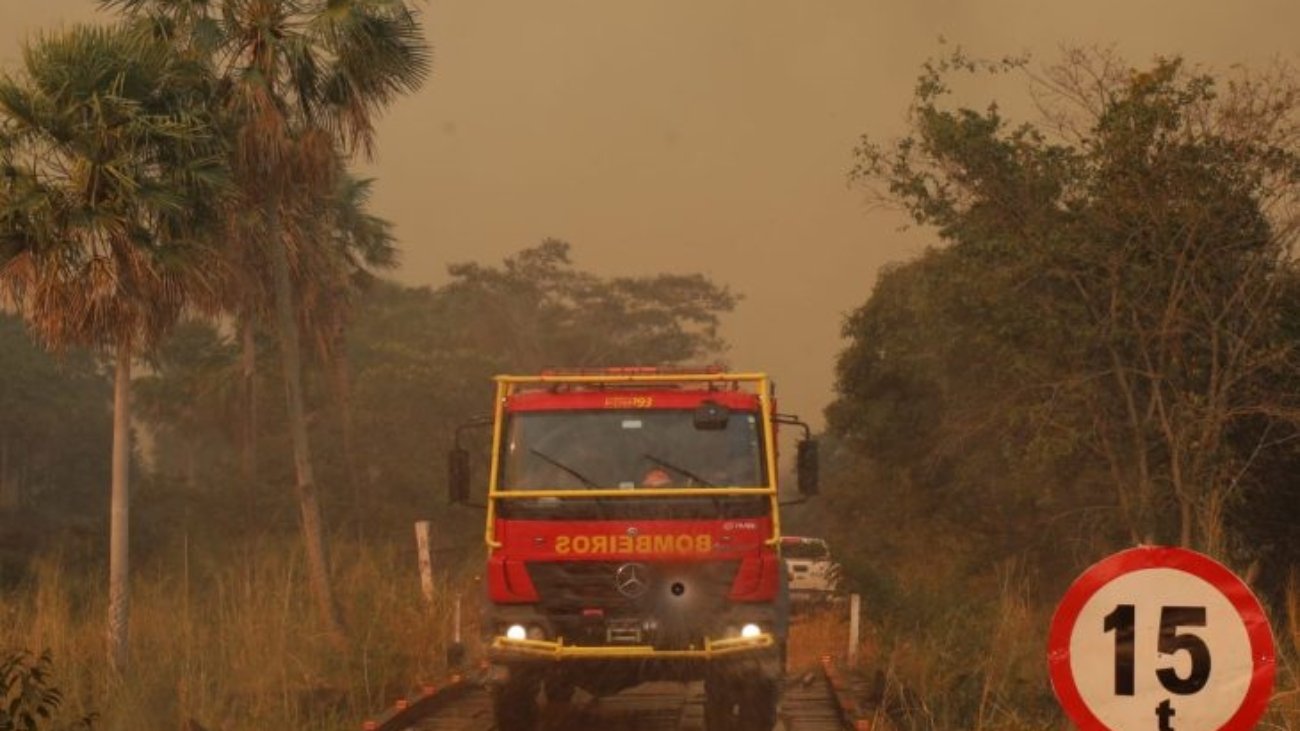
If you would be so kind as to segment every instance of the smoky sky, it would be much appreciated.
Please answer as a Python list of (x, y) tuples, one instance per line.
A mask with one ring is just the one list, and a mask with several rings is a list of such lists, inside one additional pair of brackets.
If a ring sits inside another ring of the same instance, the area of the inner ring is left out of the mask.
[[(420, 92), (396, 103), (379, 123), (379, 153), (361, 169), (377, 179), (374, 210), (396, 224), (404, 262), (394, 276), (408, 284), (440, 284), (449, 263), (476, 260), (490, 263), (551, 236), (571, 242), (577, 266), (606, 275), (702, 272), (745, 296), (722, 332), (733, 346), (725, 359), (737, 369), (768, 371), (778, 382), (782, 408), (818, 422), (832, 394), (833, 368), (843, 317), (867, 299), (881, 265), (913, 256), (936, 241), (931, 231), (903, 229), (899, 214), (866, 206), (864, 193), (846, 183), (854, 146), (864, 132), (881, 141), (901, 132), (919, 64), (958, 45), (981, 57), (1029, 52), (1038, 62), (1051, 62), (1062, 45), (1109, 45), (1139, 67), (1158, 55), (1180, 55), (1211, 68), (1296, 60), (1300, 3), (1284, 0), (1227, 3), (1220, 0), (967, 1), (911, 0), (432, 0), (420, 4), (435, 54), (434, 73)], [(101, 17), (90, 0), (0, 0), (0, 64), (13, 69), (22, 41), (38, 30)]]

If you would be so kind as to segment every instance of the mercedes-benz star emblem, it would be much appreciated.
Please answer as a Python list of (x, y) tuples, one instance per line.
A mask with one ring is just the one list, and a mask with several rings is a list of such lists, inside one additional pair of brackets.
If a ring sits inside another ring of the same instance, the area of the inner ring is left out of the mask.
[(614, 583), (617, 590), (626, 597), (635, 599), (644, 595), (649, 588), (649, 569), (642, 563), (626, 563), (617, 569), (614, 579)]

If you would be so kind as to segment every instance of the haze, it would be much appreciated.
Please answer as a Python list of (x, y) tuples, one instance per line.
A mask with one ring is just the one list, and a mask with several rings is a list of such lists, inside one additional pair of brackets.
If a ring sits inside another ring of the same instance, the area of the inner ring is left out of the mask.
[[(407, 284), (441, 284), (448, 263), (469, 260), (492, 262), (551, 236), (572, 242), (577, 266), (606, 275), (702, 272), (746, 296), (724, 327), (733, 367), (770, 372), (779, 382), (783, 408), (817, 420), (830, 397), (842, 317), (866, 300), (880, 265), (909, 257), (934, 239), (927, 231), (900, 232), (901, 218), (865, 207), (861, 193), (845, 184), (853, 147), (862, 132), (883, 139), (900, 131), (916, 72), (923, 60), (941, 51), (940, 36), (979, 55), (996, 56), (1027, 51), (1048, 62), (1061, 44), (1112, 44), (1134, 64), (1174, 53), (1213, 67), (1294, 59), (1300, 4), (1280, 0), (1234, 3), (1211, 0), (1048, 2), (1026, 0), (990, 2), (794, 0), (523, 1), (437, 0), (425, 4), (427, 28), (436, 53), (434, 74), (420, 93), (399, 101), (380, 124), (378, 157), (364, 169), (378, 179), (375, 212), (395, 222), (405, 262), (395, 276)], [(0, 64), (14, 69), (22, 40), (38, 30), (98, 17), (91, 0), (0, 0)]]

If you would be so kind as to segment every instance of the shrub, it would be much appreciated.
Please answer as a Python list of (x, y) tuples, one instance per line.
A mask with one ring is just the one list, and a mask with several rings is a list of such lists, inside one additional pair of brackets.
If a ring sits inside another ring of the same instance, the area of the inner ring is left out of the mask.
[(84, 728), (89, 729), (93, 727), (93, 717), (85, 717), (70, 726), (55, 727), (48, 725), (55, 722), (55, 714), (62, 701), (62, 693), (52, 682), (52, 659), (48, 649), (35, 659), (27, 650), (8, 651), (0, 663), (0, 731), (38, 731), (57, 728), (64, 729)]

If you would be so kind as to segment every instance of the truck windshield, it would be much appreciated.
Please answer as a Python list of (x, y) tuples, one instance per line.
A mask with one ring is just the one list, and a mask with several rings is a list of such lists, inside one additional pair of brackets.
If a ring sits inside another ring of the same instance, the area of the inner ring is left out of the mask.
[(511, 416), (503, 444), (501, 486), (505, 490), (577, 489), (592, 488), (622, 489), (688, 487), (764, 487), (760, 430), (754, 413), (732, 412), (725, 428), (714, 430), (696, 429), (691, 410), (602, 410), (598, 411), (524, 412)]

